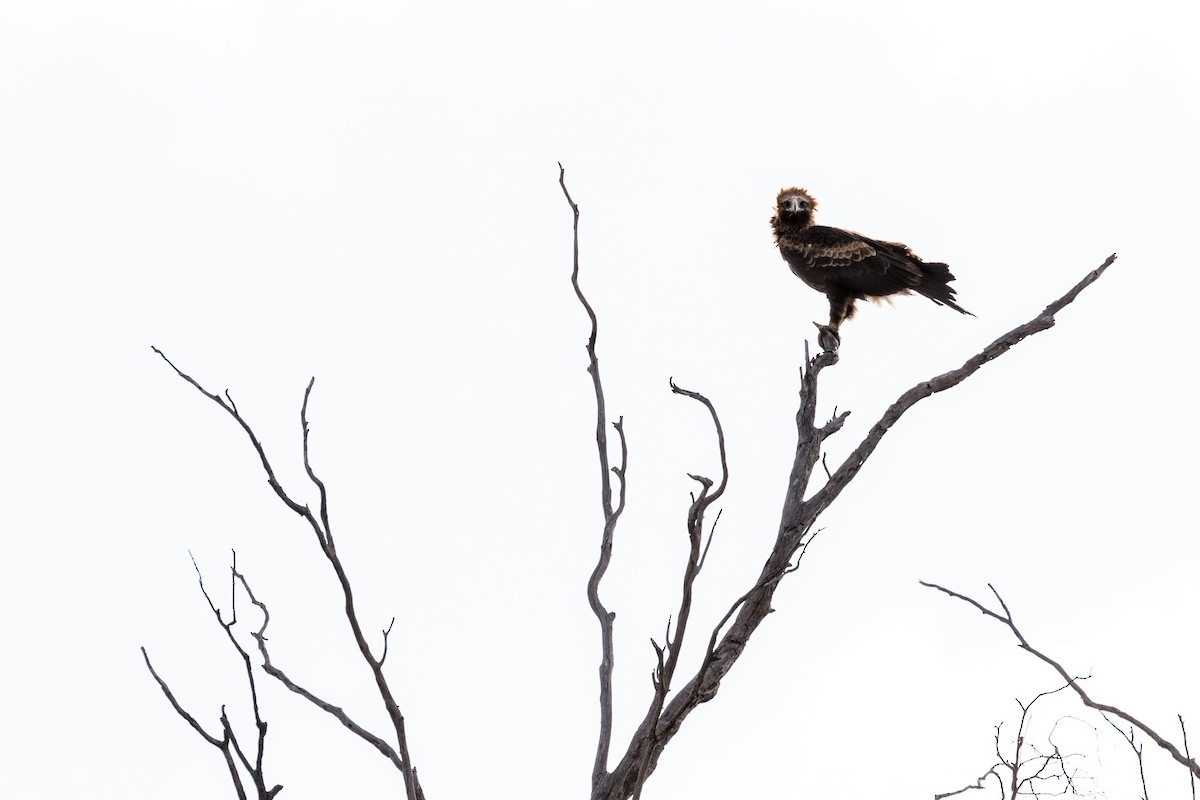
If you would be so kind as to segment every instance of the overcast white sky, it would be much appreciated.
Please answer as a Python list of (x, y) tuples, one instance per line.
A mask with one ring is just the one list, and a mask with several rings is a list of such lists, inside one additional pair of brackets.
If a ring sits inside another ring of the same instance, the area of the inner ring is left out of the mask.
[[(952, 367), (1051, 301), (1116, 250), (1120, 261), (1048, 330), (905, 417), (823, 521), (826, 528), (715, 700), (691, 716), (648, 785), (647, 798), (922, 798), (966, 784), (990, 766), (994, 724), (1015, 722), (1015, 701), (1058, 685), (994, 623), (916, 584), (931, 579), (980, 596), (993, 581), (1032, 640), (1091, 680), (1092, 692), (1173, 733), (1181, 712), (1200, 738), (1197, 612), (1195, 232), (1200, 176), (1200, 71), (1195, 18), (1177, 2), (846, 3), (294, 2), (153, 1), (0, 4), (0, 340), (3, 348), (4, 660), (0, 795), (15, 798), (230, 798), (222, 760), (175, 716), (142, 666), (141, 644), (190, 710), (215, 727), (221, 702), (245, 721), (244, 681), (196, 587), (189, 548), (222, 604), (230, 549), (272, 610), (273, 656), (281, 667), (376, 730), (385, 730), (310, 532), (272, 496), (242, 432), (152, 355), (154, 344), (212, 390), (228, 389), (259, 432), (289, 490), (312, 500), (298, 462), (298, 403), (312, 375), (312, 458), (331, 490), (333, 523), (369, 629), (397, 618), (389, 664), (429, 799), (585, 797), (594, 744), (598, 634), (583, 593), (601, 533), (583, 314), (569, 290), (570, 217), (555, 180), (561, 160), (582, 214), (583, 283), (601, 318), (600, 352), (611, 412), (627, 420), (630, 498), (604, 594), (617, 616), (618, 751), (650, 697), (651, 646), (676, 602), (690, 472), (716, 474), (714, 439), (702, 408), (668, 393), (668, 377), (713, 399), (726, 427), (732, 476), (696, 613), (704, 629), (753, 581), (773, 539), (793, 449), (798, 367), (826, 302), (789, 274), (766, 224), (780, 186), (805, 185), (821, 202), (819, 221), (907, 243), (926, 258), (951, 263), (968, 319), (916, 297), (866, 309), (844, 328), (843, 362), (823, 375), (821, 416), (853, 410), (828, 452), (836, 465), (900, 391)], [(268, 777), (290, 798), (398, 796), (399, 776), (377, 753), (263, 678)], [(1116, 735), (1067, 721), (1097, 789), (1123, 798), (1135, 767)], [(1190, 797), (1183, 771), (1156, 755), (1148, 762), (1153, 797)], [(1040, 718), (1045, 727), (1079, 707), (1063, 702)]]

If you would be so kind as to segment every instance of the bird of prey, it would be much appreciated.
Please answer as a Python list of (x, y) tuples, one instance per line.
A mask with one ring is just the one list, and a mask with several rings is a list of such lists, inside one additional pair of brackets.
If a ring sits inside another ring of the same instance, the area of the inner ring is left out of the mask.
[(971, 314), (955, 302), (955, 290), (948, 284), (955, 278), (945, 263), (923, 262), (904, 244), (874, 240), (855, 232), (812, 224), (817, 202), (806, 190), (794, 187), (781, 190), (778, 196), (775, 214), (771, 219), (775, 240), (781, 254), (794, 273), (810, 287), (825, 294), (830, 303), (830, 317), (828, 326), (818, 324), (820, 345), (826, 350), (836, 350), (840, 344), (840, 324), (854, 315), (856, 300), (884, 298), (893, 295), (915, 292), (964, 314)]

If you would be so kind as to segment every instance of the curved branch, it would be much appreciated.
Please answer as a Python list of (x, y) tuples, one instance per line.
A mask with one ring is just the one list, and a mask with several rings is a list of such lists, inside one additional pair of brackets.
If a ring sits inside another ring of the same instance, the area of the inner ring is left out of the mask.
[(656, 748), (658, 725), (678, 664), (687, 632), (693, 604), (693, 587), (703, 565), (707, 547), (702, 548), (704, 516), (708, 508), (720, 498), (727, 486), (729, 474), (723, 429), (713, 403), (702, 394), (681, 388), (672, 379), (669, 383), (672, 393), (697, 400), (709, 411), (716, 432), (722, 478), (716, 489), (712, 491), (713, 483), (709, 478), (697, 475), (689, 476), (701, 484), (701, 490), (688, 508), (687, 523), (689, 551), (683, 577), (680, 603), (676, 619), (674, 636), (670, 635), (669, 625), (664, 649), (655, 644), (657, 663), (653, 681), (655, 692), (646, 716), (634, 736), (635, 741), (640, 739), (645, 742), (641, 749), (641, 760), (632, 790), (634, 800), (640, 800), (642, 789), (652, 769), (652, 759)]
[(703, 404), (710, 414), (717, 437), (717, 441), (722, 477), (717, 489), (709, 496), (705, 508), (712, 505), (724, 492), (728, 481), (729, 473), (727, 460), (725, 439), (722, 426), (715, 408), (710, 400), (700, 393), (680, 388), (671, 378), (669, 384), (671, 391), (675, 394), (691, 398)]
[[(565, 168), (559, 163), (559, 184), (573, 215), (573, 260), (571, 283), (577, 298), (587, 314), (590, 322), (590, 332), (586, 348), (596, 403), (596, 440), (600, 472), (601, 497), (604, 522), (598, 559), (586, 587), (589, 604), (600, 625), (602, 657), (599, 669), (600, 695), (600, 729), (592, 773), (593, 789), (608, 775), (607, 766), (612, 737), (613, 717), (612, 677), (615, 660), (613, 639), (615, 614), (607, 609), (600, 598), (599, 587), (611, 561), (613, 542), (616, 526), (625, 506), (628, 451), (621, 417), (613, 426), (620, 440), (621, 460), (619, 467), (609, 468), (605, 401), (596, 348), (599, 320), (579, 284), (579, 208), (570, 195), (565, 182)], [(618, 480), (618, 501), (614, 509), (612, 479), (614, 474)]]

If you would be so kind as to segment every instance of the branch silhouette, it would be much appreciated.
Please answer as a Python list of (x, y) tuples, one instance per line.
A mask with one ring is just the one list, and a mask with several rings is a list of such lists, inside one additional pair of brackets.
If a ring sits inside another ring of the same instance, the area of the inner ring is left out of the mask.
[[(629, 450), (622, 417), (609, 420), (597, 348), (599, 318), (582, 290), (580, 279), (580, 209), (567, 188), (564, 167), (559, 163), (559, 184), (573, 217), (571, 286), (590, 323), (585, 349), (595, 400), (595, 435), (602, 519), (598, 557), (587, 582), (587, 600), (600, 628), (599, 727), (591, 775), (591, 800), (637, 800), (669, 743), (694, 710), (717, 695), (721, 684), (769, 613), (777, 585), (797, 568), (820, 529), (815, 527), (820, 516), (858, 474), (890, 428), (919, 401), (957, 385), (1031, 335), (1055, 326), (1056, 316), (1115, 262), (1115, 254), (1034, 317), (991, 342), (957, 368), (916, 384), (893, 402), (839, 467), (830, 470), (823, 456), (823, 443), (842, 429), (850, 411), (836, 411), (820, 425), (816, 420), (820, 373), (839, 362), (839, 352), (828, 349), (810, 358), (806, 341), (795, 422), (797, 442), (776, 536), (758, 577), (727, 606), (727, 610), (700, 643), (699, 666), (689, 675), (680, 671), (683, 649), (696, 626), (692, 616), (696, 580), (705, 565), (720, 512), (708, 523), (709, 512), (725, 491), (730, 476), (724, 431), (714, 404), (704, 394), (669, 383), (673, 393), (699, 402), (710, 413), (722, 470), (718, 481), (696, 473), (690, 476), (700, 486), (686, 512), (687, 560), (683, 566), (679, 603), (661, 643), (652, 639), (655, 664), (651, 679), (654, 692), (643, 716), (613, 763), (615, 615), (603, 602), (600, 589), (612, 560), (616, 530), (626, 507)], [(316, 511), (294, 499), (278, 481), (263, 446), (228, 392), (213, 394), (170, 361), (159, 349), (151, 348), (184, 380), (230, 415), (246, 433), (277, 498), (311, 528), (342, 589), (346, 616), (361, 656), (370, 669), (395, 734), (391, 743), (359, 726), (345, 711), (295, 683), (271, 661), (266, 645), (267, 607), (253, 595), (248, 580), (234, 566), (232, 579), (263, 614), (262, 628), (251, 634), (258, 645), (264, 671), (336, 719), (388, 758), (402, 772), (407, 800), (425, 800), (409, 751), (406, 724), (383, 671), (392, 625), (384, 629), (380, 656), (372, 651), (357, 614), (350, 580), (337, 552), (331, 529), (328, 491), (310, 464), (307, 409), (314, 381), (306, 386), (300, 414), (304, 470), (320, 501)], [(224, 738), (207, 733), (179, 704), (145, 657), (147, 666), (175, 709), (206, 741), (222, 750), (231, 768), (239, 798), (245, 796), (236, 768), (235, 757), (250, 766), (223, 718)], [(824, 481), (811, 495), (809, 491), (818, 462)], [(1096, 708), (1109, 711), (1155, 735), (1119, 710), (1096, 704)], [(609, 426), (616, 433), (615, 453), (610, 453)], [(1195, 760), (1184, 760), (1195, 771)]]
[[(572, 213), (573, 230), (572, 286), (590, 321), (590, 335), (586, 347), (597, 406), (597, 437), (604, 523), (599, 560), (588, 583), (589, 602), (601, 625), (602, 651), (600, 674), (600, 735), (592, 775), (592, 800), (623, 800), (640, 797), (642, 786), (653, 772), (662, 753), (692, 711), (716, 696), (721, 682), (743, 652), (752, 634), (772, 610), (771, 602), (779, 582), (799, 565), (791, 560), (811, 542), (816, 521), (860, 471), (887, 432), (906, 411), (925, 398), (954, 387), (1028, 337), (1056, 325), (1056, 315), (1101, 276), (1116, 259), (1115, 253), (1032, 319), (1000, 336), (956, 369), (923, 381), (902, 394), (872, 427), (864, 439), (809, 499), (805, 498), (824, 440), (840, 431), (850, 412), (836, 413), (820, 427), (815, 423), (819, 373), (839, 362), (837, 350), (826, 350), (809, 359), (807, 343), (796, 422), (797, 445), (776, 540), (755, 583), (732, 603), (726, 616), (716, 625), (698, 670), (670, 697), (671, 683), (682, 647), (692, 600), (692, 583), (704, 556), (697, 549), (693, 514), (706, 508), (721, 494), (728, 476), (724, 458), (724, 437), (714, 409), (706, 397), (671, 385), (674, 392), (700, 400), (711, 411), (721, 450), (723, 475), (719, 490), (709, 493), (713, 482), (695, 475), (702, 488), (689, 513), (689, 536), (692, 546), (683, 584), (679, 619), (662, 646), (655, 642), (656, 663), (653, 681), (655, 691), (646, 713), (616, 765), (608, 769), (612, 737), (613, 616), (599, 600), (600, 584), (612, 557), (613, 532), (624, 505), (627, 450), (620, 421), (614, 425), (621, 439), (621, 466), (610, 470), (606, 438), (605, 400), (596, 351), (598, 317), (580, 287), (579, 207), (567, 188), (564, 167), (559, 163), (559, 184)], [(612, 475), (619, 479), (619, 501), (612, 507)]]
[(921, 585), (937, 590), (971, 605), (982, 613), (1006, 626), (1018, 641), (1020, 647), (1048, 665), (1060, 675), (1085, 705), (1107, 715), (1118, 717), (1136, 728), (1152, 740), (1175, 760), (1189, 770), (1193, 777), (1200, 777), (1200, 766), (1195, 759), (1170, 741), (1130, 714), (1117, 707), (1097, 702), (1091, 698), (1079, 683), (1079, 678), (1071, 675), (1059, 662), (1030, 645), (1017, 626), (1007, 605), (997, 590), (991, 584), (987, 584), (1001, 607), (1002, 613), (991, 610), (974, 599), (934, 583), (920, 581)]
[[(262, 445), (249, 423), (243, 418), (228, 391), (223, 396), (208, 391), (196, 380), (181, 370), (158, 348), (151, 347), (177, 375), (219, 406), (237, 422), (247, 435), (267, 475), (269, 485), (282, 503), (305, 520), (314, 533), (321, 549), (335, 574), (344, 598), (344, 613), (362, 658), (369, 667), (395, 735), (395, 748), (350, 721), (339, 708), (296, 685), (280, 670), (270, 663), (260, 630), (257, 639), (266, 671), (290, 689), (337, 718), (349, 729), (369, 743), (395, 764), (402, 774), (407, 800), (424, 800), (424, 795), (409, 753), (406, 722), (383, 670), (387, 649), (387, 631), (384, 636), (383, 656), (376, 657), (372, 651), (357, 614), (351, 582), (335, 547), (331, 529), (326, 487), (314, 472), (309, 457), (308, 405), (316, 378), (310, 380), (305, 390), (300, 414), (303, 465), (308, 479), (317, 489), (320, 502), (318, 518), (308, 506), (293, 499), (280, 484)], [(264, 612), (264, 631), (267, 619), (265, 606), (254, 599), (246, 582), (235, 570), (234, 577), (240, 579), (251, 600)]]

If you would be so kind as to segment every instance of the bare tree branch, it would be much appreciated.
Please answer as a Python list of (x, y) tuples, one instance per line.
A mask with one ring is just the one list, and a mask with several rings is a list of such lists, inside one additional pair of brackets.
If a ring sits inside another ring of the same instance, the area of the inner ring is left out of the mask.
[[(1177, 715), (1181, 728), (1184, 751), (1185, 756), (1190, 760), (1192, 759), (1190, 752), (1185, 722), (1181, 714)], [(1197, 776), (1193, 770), (1189, 775), (1192, 800), (1196, 800), (1196, 780)]]
[[(607, 420), (604, 395), (596, 349), (598, 330), (597, 317), (581, 288), (579, 280), (579, 208), (570, 195), (565, 182), (565, 168), (559, 163), (559, 183), (573, 216), (573, 263), (571, 282), (577, 298), (590, 319), (590, 333), (586, 347), (589, 363), (587, 370), (592, 379), (596, 404), (596, 439), (600, 473), (601, 500), (604, 523), (598, 560), (588, 582), (587, 593), (589, 604), (600, 625), (602, 658), (599, 669), (600, 695), (600, 729), (592, 773), (593, 790), (607, 773), (608, 758), (611, 745), (613, 720), (612, 676), (614, 667), (613, 629), (615, 614), (607, 609), (600, 598), (599, 587), (610, 563), (616, 526), (625, 507), (626, 491), (627, 446), (621, 417), (613, 426), (619, 436), (621, 453), (620, 466), (610, 470), (607, 437)], [(618, 482), (618, 501), (614, 509), (612, 479), (615, 474)]]
[(959, 789), (944, 793), (935, 794), (933, 800), (940, 800), (962, 794), (968, 791), (986, 788), (984, 782), (989, 776), (994, 777), (1001, 785), (1001, 797), (1004, 797), (1002, 780), (995, 770), (998, 765), (995, 765), (978, 778), (974, 784), (967, 785)]
[(989, 583), (989, 588), (1001, 606), (1003, 613), (997, 613), (971, 598), (936, 584), (920, 581), (921, 585), (937, 590), (971, 605), (985, 615), (998, 621), (1008, 627), (1019, 643), (1020, 648), (1030, 653), (1054, 669), (1074, 691), (1085, 705), (1104, 714), (1111, 714), (1134, 726), (1153, 741), (1179, 763), (1189, 770), (1193, 776), (1200, 777), (1200, 767), (1195, 759), (1180, 751), (1177, 746), (1134, 717), (1119, 708), (1094, 701), (1080, 685), (1079, 679), (1069, 674), (1062, 665), (1039, 650), (1031, 646), (1017, 627), (1007, 606), (997, 590)]
[(307, 409), (312, 389), (315, 382), (315, 376), (310, 381), (305, 390), (301, 413), (302, 428), (303, 462), (306, 473), (319, 492), (320, 504), (320, 515), (324, 536), (322, 541), (330, 551), (334, 550), (334, 545), (328, 513), (328, 499), (325, 485), (314, 473), (309, 456), (309, 427), (307, 421)]
[(925, 398), (955, 386), (1024, 339), (1055, 324), (1054, 315), (1071, 302), (1112, 264), (1116, 256), (1112, 256), (1036, 317), (1001, 336), (955, 370), (923, 382), (901, 395), (875, 424), (859, 446), (821, 489), (806, 501), (805, 493), (822, 453), (822, 442), (840, 430), (850, 412), (834, 413), (830, 420), (818, 427), (815, 422), (819, 372), (839, 362), (838, 351), (824, 351), (811, 359), (802, 374), (800, 404), (796, 417), (798, 440), (776, 542), (754, 587), (735, 603), (739, 612), (703, 665), (666, 706), (652, 736), (634, 736), (624, 757), (603, 784), (603, 791), (593, 793), (594, 800), (622, 800), (632, 795), (645, 748), (651, 748), (650, 773), (660, 754), (682, 723), (699, 704), (714, 698), (722, 680), (742, 653), (750, 637), (771, 611), (771, 601), (780, 579), (789, 571), (790, 558), (801, 548), (819, 516), (859, 472), (888, 429), (913, 405)]
[[(154, 670), (144, 647), (142, 651), (148, 668), (178, 714), (182, 717), (207, 741), (221, 750), (232, 778), (238, 798), (245, 798), (245, 790), (234, 759), (235, 755), (250, 776), (255, 786), (256, 796), (259, 800), (270, 800), (282, 790), (282, 785), (277, 785), (270, 789), (266, 787), (263, 765), (267, 724), (261, 717), (256, 683), (250, 658), (233, 633), (233, 627), (236, 623), (236, 614), (227, 623), (204, 586), (202, 574), (193, 557), (192, 562), (198, 578), (200, 590), (219, 624), (225, 632), (228, 639), (241, 657), (245, 668), (257, 734), (256, 751), (253, 764), (243, 750), (222, 705), (220, 720), (222, 725), (223, 736), (220, 740), (204, 731), (196, 719), (182, 708), (173, 695), (165, 682)], [(236, 552), (233, 556), (236, 566)]]
[(285, 673), (272, 662), (266, 644), (267, 639), (266, 632), (270, 619), (270, 615), (267, 606), (255, 596), (244, 575), (235, 571), (235, 579), (239, 581), (251, 602), (260, 610), (263, 616), (262, 623), (259, 629), (251, 635), (255, 640), (263, 661), (263, 669), (290, 690), (332, 716), (353, 733), (376, 749), (393, 763), (397, 769), (403, 770), (404, 759), (391, 745), (352, 720), (343, 709), (319, 697), (307, 689), (297, 684)]
[(179, 716), (185, 720), (196, 732), (210, 744), (219, 748), (224, 748), (228, 743), (224, 740), (216, 737), (204, 730), (203, 726), (188, 712), (181, 706), (165, 681), (158, 674), (153, 667), (145, 647), (140, 647), (141, 651), (148, 669), (168, 700)]
[(218, 405), (234, 418), (247, 434), (257, 454), (268, 477), (268, 482), (274, 492), (286, 506), (309, 522), (324, 547), (324, 532), (306, 505), (298, 504), (286, 494), (277, 480), (272, 467), (259, 440), (247, 422), (242, 418), (227, 389), (224, 397), (209, 392), (194, 379), (180, 370), (165, 354), (156, 347), (152, 346), (152, 350), (162, 358), (176, 373), (180, 377)]
[(1048, 751), (1044, 753), (1037, 740), (1031, 738), (1032, 713), (1034, 705), (1043, 698), (1063, 691), (1070, 687), (1063, 685), (1056, 689), (1040, 693), (1027, 704), (1017, 698), (1015, 702), (1021, 710), (1016, 732), (1011, 741), (1011, 755), (1006, 755), (1002, 739), (1003, 723), (994, 726), (994, 751), (997, 761), (973, 783), (953, 791), (933, 795), (935, 800), (941, 800), (973, 790), (985, 789), (984, 781), (990, 776), (995, 777), (1001, 800), (1016, 800), (1024, 795), (1034, 797), (1090, 794), (1079, 787), (1083, 777), (1078, 770), (1068, 766), (1068, 760), (1080, 757), (1080, 753), (1064, 753), (1053, 740), (1059, 727), (1066, 719), (1087, 724), (1075, 717), (1065, 716), (1057, 720), (1046, 737)]
[(649, 709), (635, 736), (645, 738), (648, 743), (642, 750), (642, 757), (632, 791), (634, 800), (640, 800), (642, 788), (650, 773), (658, 722), (670, 691), (686, 635), (693, 604), (693, 586), (702, 568), (706, 551), (701, 545), (703, 534), (705, 513), (723, 494), (728, 481), (728, 468), (723, 430), (714, 406), (708, 398), (699, 393), (679, 388), (672, 379), (669, 384), (673, 393), (697, 400), (709, 411), (716, 433), (722, 475), (719, 485), (713, 491), (713, 481), (707, 477), (696, 475), (689, 476), (701, 485), (700, 493), (694, 497), (687, 514), (687, 529), (689, 541), (689, 552), (684, 571), (680, 603), (677, 614), (674, 635), (668, 630), (664, 649), (654, 644), (658, 661), (653, 680), (655, 692)]
[[(150, 672), (175, 712), (185, 720), (206, 742), (220, 750), (233, 784), (234, 791), (238, 796), (238, 800), (246, 800), (246, 787), (242, 786), (241, 775), (238, 771), (238, 763), (234, 761), (233, 744), (233, 731), (229, 726), (229, 721), (221, 705), (221, 729), (223, 734), (221, 739), (207, 732), (201, 724), (179, 704), (169, 686), (155, 670), (154, 665), (150, 663), (150, 656), (146, 653), (146, 649), (142, 647), (142, 655)], [(276, 786), (274, 792), (283, 788)]]
[[(850, 412), (836, 413), (822, 426), (815, 425), (818, 376), (823, 369), (839, 362), (837, 350), (826, 350), (809, 360), (805, 342), (806, 369), (802, 371), (800, 404), (796, 417), (798, 441), (776, 541), (754, 585), (731, 605), (732, 623), (723, 618), (712, 634), (725, 630), (718, 643), (711, 643), (699, 669), (668, 703), (667, 699), (691, 606), (691, 590), (697, 568), (703, 562), (697, 539), (693, 539), (674, 636), (669, 636), (661, 647), (653, 642), (658, 662), (654, 674), (655, 695), (644, 721), (635, 731), (618, 765), (608, 771), (612, 734), (613, 616), (600, 601), (598, 587), (612, 557), (613, 531), (624, 505), (626, 450), (620, 422), (615, 427), (621, 436), (622, 466), (611, 471), (620, 479), (620, 500), (614, 510), (607, 448), (604, 397), (596, 354), (597, 316), (579, 286), (579, 209), (565, 185), (565, 169), (559, 164), (559, 183), (573, 216), (572, 285), (592, 324), (587, 349), (597, 408), (596, 440), (601, 472), (601, 497), (605, 523), (599, 559), (588, 585), (589, 603), (601, 626), (602, 657), (600, 669), (600, 733), (592, 775), (592, 800), (621, 800), (638, 796), (647, 777), (653, 772), (660, 754), (693, 709), (716, 696), (721, 681), (744, 650), (751, 635), (771, 611), (771, 601), (779, 581), (794, 568), (790, 559), (804, 547), (817, 519), (861, 469), (886, 433), (908, 409), (924, 398), (953, 387), (1027, 337), (1055, 325), (1055, 316), (1114, 262), (1115, 254), (1033, 319), (1002, 335), (957, 369), (918, 384), (897, 399), (844, 462), (812, 497), (804, 499), (815, 467), (821, 461), (823, 441), (840, 430)], [(712, 491), (713, 482), (701, 476), (692, 476), (702, 486), (689, 511), (689, 538), (706, 508), (723, 492), (727, 476), (723, 436), (712, 405), (695, 393), (672, 386), (673, 391), (702, 401), (712, 413), (721, 449), (723, 477), (719, 489)]]
[[(328, 498), (325, 486), (316, 475), (309, 459), (309, 428), (307, 416), (308, 405), (315, 379), (310, 380), (306, 388), (300, 414), (302, 431), (303, 457), (306, 474), (318, 490), (320, 498), (319, 520), (308, 506), (295, 501), (279, 483), (262, 445), (248, 422), (241, 416), (227, 390), (224, 398), (208, 391), (197, 381), (174, 365), (159, 349), (151, 348), (183, 379), (226, 411), (245, 431), (260, 459), (272, 490), (287, 507), (305, 519), (314, 532), (323, 553), (334, 571), (343, 594), (345, 614), (361, 656), (371, 670), (377, 689), (395, 733), (397, 765), (403, 776), (407, 800), (423, 800), (423, 793), (409, 754), (405, 721), (382, 669), (383, 659), (373, 655), (356, 611), (351, 583), (335, 548), (329, 522)], [(280, 677), (282, 673), (267, 671), (275, 677), (320, 707), (330, 710), (324, 702)]]
[(985, 364), (1002, 355), (1025, 338), (1054, 326), (1056, 322), (1055, 315), (1074, 300), (1082, 291), (1097, 280), (1117, 258), (1114, 253), (1099, 267), (1086, 276), (1066, 294), (1046, 307), (1038, 316), (1002, 335), (958, 368), (917, 385), (900, 396), (875, 424), (867, 436), (843, 463), (825, 485), (810, 501), (816, 514), (828, 506), (855, 476), (878, 445), (883, 436), (909, 408), (930, 395), (947, 390), (959, 384)]
[(1127, 732), (1116, 724), (1107, 714), (1100, 713), (1104, 719), (1126, 742), (1133, 752), (1137, 761), (1142, 791), (1141, 800), (1148, 800), (1148, 794), (1143, 753), (1144, 747), (1142, 743), (1136, 741), (1135, 728), (1131, 727)]

